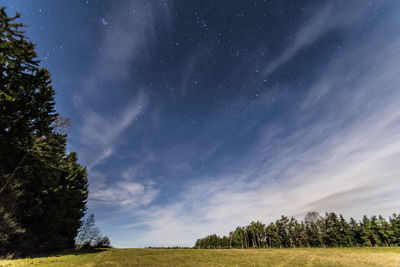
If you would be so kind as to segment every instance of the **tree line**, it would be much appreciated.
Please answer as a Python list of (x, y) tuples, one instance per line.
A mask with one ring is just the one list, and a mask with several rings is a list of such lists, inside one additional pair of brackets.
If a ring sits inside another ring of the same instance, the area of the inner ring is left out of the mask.
[(4, 8), (0, 8), (0, 15), (0, 254), (16, 253), (25, 254), (70, 248), (74, 248), (76, 235), (82, 224), (81, 218), (85, 215), (88, 190), (86, 170), (78, 161), (77, 153), (67, 153), (66, 148), (68, 120), (61, 117), (56, 113), (54, 98), (55, 92), (51, 84), (50, 74), (47, 69), (41, 68), (34, 49), (35, 45), (27, 39), (23, 30), (24, 26), (15, 20), (20, 16), (8, 17)]
[(342, 215), (338, 215), (332, 212), (326, 214), (322, 217), (316, 212), (308, 212), (304, 218), (304, 220), (299, 222), (295, 218), (283, 216), (279, 219), (267, 225), (260, 222), (252, 222), (248, 225), (244, 227), (239, 226), (227, 236), (220, 237), (215, 234), (204, 237), (197, 240), (194, 247), (203, 249), (228, 248), (289, 248), (312, 247), (347, 247), (400, 246), (400, 215), (394, 214), (387, 220), (381, 216), (374, 216), (370, 217), (364, 216), (359, 222), (352, 218), (347, 222)]

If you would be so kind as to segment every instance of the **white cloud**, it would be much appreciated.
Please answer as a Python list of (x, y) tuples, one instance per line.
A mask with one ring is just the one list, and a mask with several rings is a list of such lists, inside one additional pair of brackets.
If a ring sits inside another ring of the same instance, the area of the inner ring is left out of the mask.
[(110, 95), (108, 91), (115, 88), (115, 86), (108, 86), (111, 81), (122, 82), (132, 75), (132, 68), (137, 63), (138, 59), (149, 58), (156, 40), (155, 32), (168, 26), (172, 20), (171, 12), (172, 2), (157, 1), (146, 3), (139, 1), (129, 1), (123, 5), (112, 2), (107, 19), (107, 27), (102, 28), (103, 32), (98, 45), (97, 57), (79, 93), (74, 95), (73, 102), (76, 108), (82, 115), (82, 124), (79, 137), (84, 147), (79, 149), (89, 170), (102, 162), (114, 153), (116, 140), (133, 122), (145, 109), (147, 102), (147, 98), (143, 91), (133, 87), (131, 92), (137, 92), (137, 97), (131, 101), (124, 111), (108, 109), (107, 116), (101, 115), (96, 110), (89, 108), (88, 98), (95, 103), (101, 97)]
[(166, 5), (164, 1), (155, 1), (145, 3), (141, 1), (128, 1), (122, 7), (120, 3), (113, 3), (110, 12), (110, 19), (106, 21), (108, 26), (103, 28), (103, 35), (98, 47), (98, 52), (99, 56), (94, 66), (85, 83), (85, 90), (91, 93), (105, 82), (112, 80), (128, 78), (132, 73), (131, 68), (140, 56), (150, 58), (154, 44), (157, 40), (155, 33), (155, 27), (163, 27), (164, 30), (171, 22), (172, 18), (171, 14), (172, 3)]
[(122, 171), (121, 175), (124, 179), (129, 181), (136, 180), (139, 178), (144, 178), (151, 175), (151, 171), (148, 169), (148, 165), (156, 160), (156, 158), (152, 151), (144, 149), (145, 150), (140, 150), (135, 153), (135, 158), (132, 162), (127, 168)]
[[(111, 95), (109, 91), (113, 90), (133, 75), (132, 68), (138, 63), (150, 58), (157, 39), (155, 33), (166, 29), (172, 20), (171, 12), (172, 2), (156, 1), (149, 2), (137, 1), (129, 1), (124, 4), (113, 2), (106, 18), (101, 18), (103, 24), (101, 37), (98, 41), (96, 57), (79, 93), (74, 96), (73, 101), (75, 107), (82, 115), (80, 128), (77, 137), (79, 145), (77, 149), (83, 163), (87, 166), (90, 188), (90, 206), (95, 206), (100, 203), (114, 205), (136, 207), (146, 205), (153, 201), (159, 193), (151, 179), (140, 182), (134, 180), (134, 175), (144, 175), (143, 166), (138, 165), (136, 170), (131, 168), (115, 175), (118, 177), (110, 177), (105, 173), (98, 170), (96, 166), (104, 163), (111, 157), (119, 152), (119, 144), (123, 142), (125, 131), (129, 129), (146, 109), (148, 104), (148, 98), (143, 91), (133, 85), (130, 91), (137, 94), (134, 98), (117, 108), (108, 107), (106, 116), (93, 108), (95, 102)], [(115, 183), (120, 178), (124, 177), (125, 181)], [(109, 103), (117, 103), (115, 99), (109, 99)], [(109, 181), (114, 178), (114, 184)]]
[(94, 167), (99, 164), (112, 155), (117, 141), (124, 131), (131, 125), (145, 109), (147, 105), (147, 99), (141, 91), (137, 97), (133, 99), (121, 113), (116, 116), (110, 117), (104, 117), (92, 111), (90, 111), (83, 115), (83, 121), (80, 133), (81, 142), (84, 147), (82, 149), (89, 171)]
[(304, 20), (298, 32), (296, 32), (294, 40), (291, 44), (287, 45), (283, 51), (278, 57), (268, 64), (265, 69), (265, 73), (267, 76), (271, 74), (290, 60), (302, 50), (316, 41), (331, 30), (337, 27), (347, 27), (355, 23), (363, 17), (366, 13), (367, 9), (367, 5), (359, 5), (359, 3), (354, 3), (348, 4), (344, 7), (339, 7), (340, 3), (326, 3), (316, 11), (312, 8), (312, 14), (305, 12), (304, 16)]
[(91, 202), (96, 206), (97, 205), (125, 206), (126, 205), (131, 208), (135, 208), (141, 206), (145, 206), (151, 203), (159, 194), (159, 190), (155, 188), (153, 183), (122, 182), (118, 182), (108, 186), (104, 185), (91, 192), (90, 197)]

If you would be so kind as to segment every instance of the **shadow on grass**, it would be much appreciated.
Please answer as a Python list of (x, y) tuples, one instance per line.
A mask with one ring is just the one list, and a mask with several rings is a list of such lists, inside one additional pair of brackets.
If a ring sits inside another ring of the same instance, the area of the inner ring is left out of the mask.
[(27, 255), (21, 256), (23, 255), (19, 255), (13, 254), (15, 255), (9, 255), (3, 258), (4, 259), (10, 260), (25, 259), (29, 258), (30, 259), (38, 258), (57, 257), (72, 255), (82, 255), (96, 253), (100, 253), (107, 250), (108, 249), (102, 248), (97, 248), (95, 249), (89, 249), (71, 250), (67, 250), (50, 252), (46, 253), (46, 252), (42, 253), (38, 253)]

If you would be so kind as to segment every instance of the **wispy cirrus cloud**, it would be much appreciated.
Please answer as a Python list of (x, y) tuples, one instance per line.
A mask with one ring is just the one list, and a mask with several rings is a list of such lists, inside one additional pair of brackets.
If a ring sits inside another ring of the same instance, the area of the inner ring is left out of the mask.
[(147, 105), (147, 98), (142, 91), (139, 93), (125, 109), (117, 115), (106, 117), (100, 115), (91, 110), (87, 112), (83, 115), (83, 122), (80, 131), (81, 141), (84, 147), (81, 149), (88, 152), (83, 154), (88, 157), (84, 160), (88, 161), (88, 169), (90, 170), (97, 165), (112, 155), (116, 145), (116, 143), (126, 129), (133, 124), (136, 119), (143, 113)]
[(368, 9), (368, 5), (360, 5), (356, 2), (347, 3), (344, 7), (341, 2), (333, 3), (327, 2), (329, 3), (323, 3), (316, 12), (313, 7), (304, 12), (304, 16), (303, 22), (298, 30), (294, 35), (293, 42), (286, 46), (281, 54), (267, 65), (264, 72), (267, 76), (271, 74), (298, 54), (298, 53), (312, 44), (335, 28), (345, 28), (357, 23), (361, 18), (367, 14)]
[(82, 114), (82, 121), (79, 138), (86, 148), (83, 152), (86, 163), (90, 169), (112, 155), (115, 149), (114, 142), (133, 122), (146, 108), (148, 100), (144, 89), (131, 85), (131, 95), (126, 98), (124, 110), (110, 106), (106, 116), (97, 111), (105, 106), (97, 107), (99, 103), (104, 103), (104, 97), (116, 97), (111, 92), (119, 89), (124, 81), (131, 77), (136, 64), (151, 56), (152, 50), (157, 40), (156, 32), (168, 26), (172, 22), (171, 11), (173, 2), (157, 1), (146, 3), (139, 1), (129, 1), (122, 4), (112, 3), (108, 12), (107, 18), (101, 18), (108, 22), (102, 27), (97, 49), (97, 56), (90, 71), (82, 85), (82, 90), (74, 96), (73, 101), (77, 110)]
[[(141, 181), (136, 180), (136, 176), (142, 174), (143, 167), (138, 163), (132, 162), (130, 166), (120, 173), (111, 173), (98, 168), (123, 150), (120, 145), (127, 139), (125, 132), (130, 128), (135, 127), (135, 122), (148, 111), (149, 99), (145, 89), (130, 83), (130, 93), (121, 103), (120, 99), (112, 100), (116, 97), (113, 91), (118, 91), (120, 87), (127, 87), (123, 83), (129, 80), (133, 80), (134, 70), (138, 64), (144, 64), (150, 60), (158, 37), (155, 33), (166, 29), (172, 20), (171, 14), (172, 2), (156, 1), (146, 3), (139, 1), (127, 1), (122, 4), (118, 3), (112, 3), (106, 17), (101, 19), (103, 23), (95, 60), (91, 69), (83, 83), (83, 88), (74, 98), (75, 107), (80, 112), (82, 121), (79, 131), (79, 151), (84, 163), (87, 167), (90, 184), (90, 190), (89, 203), (91, 208), (106, 206), (135, 208), (148, 205), (158, 196), (159, 192), (153, 180), (149, 178)], [(105, 114), (104, 110), (104, 98), (109, 98), (110, 107)], [(121, 104), (116, 107), (112, 105), (112, 101), (117, 101)]]
[(173, 6), (173, 1), (154, 1), (145, 3), (140, 1), (127, 1), (122, 5), (119, 3), (112, 3), (109, 13), (109, 19), (107, 24), (103, 28), (103, 33), (98, 48), (98, 57), (92, 69), (85, 82), (85, 89), (88, 93), (92, 93), (103, 83), (114, 81), (120, 81), (129, 78), (136, 65), (139, 60), (150, 59), (153, 52), (154, 44), (157, 44), (157, 36), (155, 32), (165, 30), (172, 21), (171, 11)]
[(146, 183), (131, 182), (121, 181), (108, 186), (101, 187), (92, 192), (90, 196), (91, 201), (95, 203), (95, 206), (99, 205), (103, 206), (122, 206), (129, 205), (130, 209), (135, 208), (142, 206), (145, 206), (149, 204), (156, 198), (159, 193), (159, 189), (154, 188), (154, 184), (150, 182)]
[(130, 127), (134, 127), (135, 122), (146, 109), (147, 105), (147, 98), (141, 91), (135, 99), (123, 110), (117, 115), (106, 117), (101, 116), (93, 112), (90, 112), (83, 116), (84, 119), (80, 134), (81, 138), (81, 146), (80, 150), (87, 164), (87, 170), (90, 181), (90, 189), (89, 202), (91, 209), (100, 205), (120, 206), (129, 205), (133, 207), (138, 207), (142, 205), (146, 205), (157, 197), (159, 190), (154, 188), (154, 184), (150, 183), (143, 183), (128, 181), (122, 181), (118, 182), (118, 176), (104, 173), (96, 167), (107, 161), (114, 153), (118, 153), (120, 148), (119, 145), (124, 138), (124, 132)]
[[(138, 1), (129, 1), (121, 5), (112, 2), (106, 24), (102, 29), (102, 34), (99, 42), (96, 60), (83, 85), (83, 89), (74, 99), (75, 106), (81, 112), (83, 121), (80, 131), (80, 137), (89, 150), (85, 155), (90, 155), (90, 160), (87, 162), (89, 169), (113, 154), (115, 148), (113, 143), (133, 122), (146, 108), (148, 99), (143, 88), (132, 88), (132, 92), (137, 94), (126, 104), (126, 110), (110, 109), (106, 117), (97, 112), (95, 107), (90, 108), (91, 104), (97, 100), (103, 101), (102, 97), (108, 96), (109, 92), (117, 89), (112, 84), (124, 82), (132, 74), (132, 70), (139, 61), (153, 53), (152, 48), (157, 41), (157, 37), (154, 33), (156, 27), (166, 27), (172, 22), (171, 11), (173, 2), (157, 1), (150, 3), (145, 3)], [(86, 99), (92, 99), (90, 104)]]

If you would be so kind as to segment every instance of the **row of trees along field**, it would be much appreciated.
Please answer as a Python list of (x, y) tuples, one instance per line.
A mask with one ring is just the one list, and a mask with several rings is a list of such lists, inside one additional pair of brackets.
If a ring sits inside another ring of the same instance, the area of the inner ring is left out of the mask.
[(61, 118), (55, 111), (54, 92), (51, 84), (49, 71), (39, 67), (39, 61), (34, 50), (34, 44), (27, 39), (21, 25), (15, 21), (18, 16), (8, 17), (3, 7), (0, 12), (0, 254), (13, 253), (17, 252), (25, 254), (36, 252), (73, 248), (75, 244), (75, 238), (82, 223), (81, 219), (85, 212), (88, 192), (86, 170), (79, 164), (76, 153), (66, 153), (66, 127), (69, 121)]
[(271, 248), (312, 247), (345, 247), (368, 246), (400, 246), (400, 215), (393, 214), (388, 221), (381, 216), (363, 217), (361, 221), (357, 221), (352, 218), (347, 222), (342, 215), (338, 216), (334, 213), (326, 213), (324, 217), (320, 216), (317, 212), (310, 212), (305, 215), (304, 221), (298, 222), (294, 217), (290, 218), (283, 216), (274, 223), (271, 223), (267, 226), (259, 222), (251, 222), (250, 225), (243, 227), (238, 227), (227, 236), (220, 237), (214, 234), (197, 240), (194, 248)]

